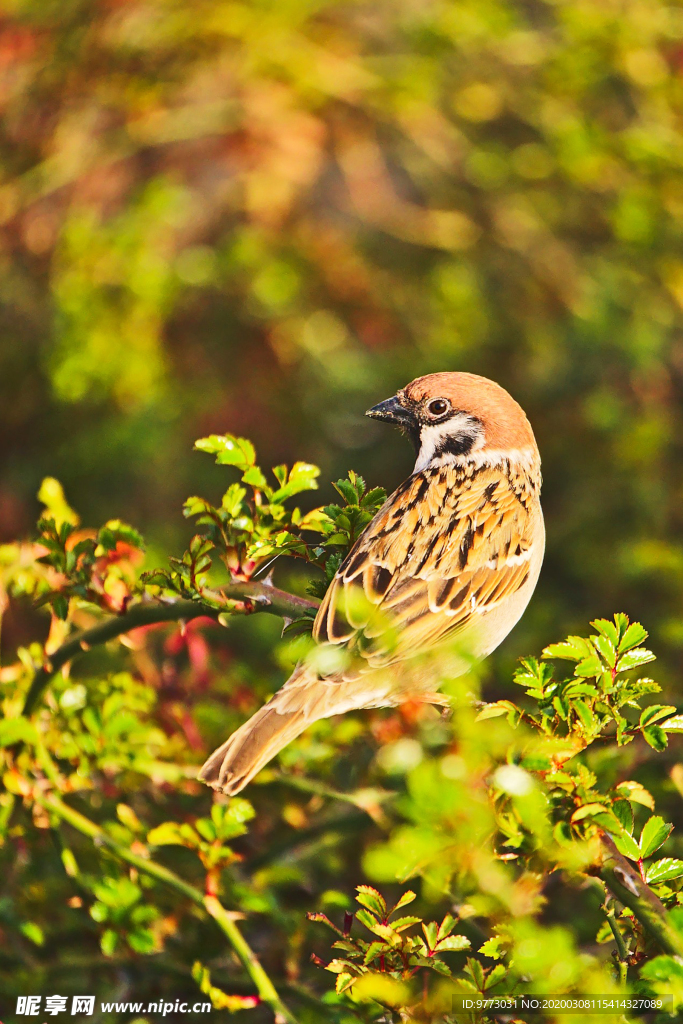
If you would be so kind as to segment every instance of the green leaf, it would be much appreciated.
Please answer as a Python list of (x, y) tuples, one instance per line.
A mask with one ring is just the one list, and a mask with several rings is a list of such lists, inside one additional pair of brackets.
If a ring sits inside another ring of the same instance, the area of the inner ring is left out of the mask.
[(512, 710), (516, 710), (515, 705), (511, 702), (506, 700), (502, 700), (493, 703), (485, 704), (477, 714), (475, 721), (482, 721), (493, 718), (502, 716), (507, 714)]
[(593, 817), (597, 814), (603, 814), (608, 812), (608, 808), (603, 804), (596, 802), (592, 802), (580, 806), (572, 815), (571, 820), (573, 824), (587, 817)]
[(625, 831), (618, 833), (610, 833), (617, 849), (622, 855), (634, 861), (639, 861), (641, 854), (640, 849), (634, 838)]
[(20, 924), (20, 930), (25, 937), (35, 945), (39, 946), (39, 947), (44, 945), (45, 939), (42, 928), (36, 922), (27, 921)]
[(422, 926), (426, 941), (429, 949), (432, 950), (435, 948), (438, 938), (438, 927), (435, 921), (427, 923), (423, 923)]
[(250, 466), (242, 476), (242, 482), (251, 486), (262, 490), (267, 488), (268, 484), (266, 478), (261, 469), (257, 466)]
[(615, 645), (605, 636), (598, 636), (591, 638), (594, 645), (606, 663), (610, 668), (614, 668), (617, 658), (617, 653)]
[(373, 887), (365, 885), (360, 885), (356, 887), (358, 895), (356, 897), (358, 902), (369, 910), (379, 918), (383, 919), (387, 917), (387, 906), (385, 901), (381, 894)]
[(646, 872), (646, 880), (648, 884), (652, 884), (670, 880), (679, 877), (683, 875), (683, 860), (672, 858), (663, 858), (649, 865)]
[(465, 972), (469, 974), (477, 987), (480, 991), (484, 991), (485, 979), (484, 970), (482, 964), (477, 960), (473, 958), (468, 958)]
[(372, 941), (369, 945), (364, 957), (363, 962), (366, 966), (381, 955), (386, 953), (389, 948), (386, 943), (379, 941)]
[(436, 948), (439, 952), (446, 951), (462, 951), (471, 947), (471, 942), (465, 935), (449, 935), (437, 942)]
[(565, 642), (552, 644), (544, 648), (542, 655), (545, 658), (556, 658), (564, 660), (569, 660), (578, 662), (593, 654), (592, 648), (588, 640), (577, 636), (569, 636)]
[(255, 450), (253, 445), (248, 439), (236, 437), (229, 434), (224, 435), (211, 435), (205, 438), (198, 439), (195, 443), (194, 449), (216, 455), (216, 463), (224, 465), (232, 465), (241, 470), (245, 471), (255, 464)]
[(679, 714), (660, 723), (660, 727), (667, 733), (671, 732), (676, 733), (683, 732), (683, 714)]
[(668, 741), (667, 735), (663, 728), (657, 725), (653, 725), (642, 729), (642, 734), (647, 743), (654, 749), (661, 752), (667, 748)]
[(111, 929), (106, 929), (101, 937), (100, 946), (102, 951), (105, 956), (113, 956), (118, 940), (117, 933)]
[(498, 936), (487, 939), (478, 950), (479, 953), (497, 961), (502, 958), (505, 952), (505, 946), (503, 940)]
[(596, 619), (590, 623), (601, 635), (607, 639), (615, 650), (619, 643), (619, 629), (616, 623), (605, 619)]
[(425, 958), (425, 961), (422, 965), (444, 976), (450, 977), (452, 974), (451, 969), (441, 960), (437, 957), (432, 957), (428, 958)]
[(22, 716), (0, 719), (0, 747), (9, 746), (19, 742), (28, 743), (34, 743), (37, 739), (37, 735), (35, 727), (30, 720)]
[(393, 915), (396, 911), (414, 901), (416, 898), (416, 893), (408, 889), (400, 898), (391, 911), (389, 915)]
[(638, 782), (627, 780), (616, 786), (616, 791), (623, 795), (627, 800), (647, 807), (651, 810), (654, 810), (654, 800), (651, 794)]
[(597, 654), (593, 653), (577, 664), (575, 670), (576, 675), (582, 677), (595, 677), (600, 675), (604, 670), (604, 666)]
[(596, 719), (588, 705), (583, 701), (578, 699), (572, 702), (572, 707), (586, 732), (590, 734), (596, 730)]
[(175, 822), (167, 822), (158, 826), (149, 832), (147, 838), (148, 843), (153, 846), (170, 845), (187, 845), (186, 840), (181, 832), (181, 826)]
[(315, 490), (318, 486), (317, 481), (320, 471), (317, 466), (302, 462), (297, 462), (291, 469), (287, 482), (272, 495), (271, 502), (276, 503), (281, 503), (298, 493), (308, 490)]
[(655, 660), (655, 654), (644, 648), (633, 648), (621, 656), (617, 663), (617, 668), (618, 672), (625, 672)]
[(618, 648), (620, 655), (640, 644), (648, 637), (648, 633), (640, 623), (634, 622), (626, 629), (619, 643)]
[(651, 856), (667, 839), (673, 829), (673, 824), (667, 823), (659, 816), (653, 816), (648, 819), (643, 828), (640, 839), (640, 846), (641, 856), (644, 858)]
[(639, 723), (641, 728), (650, 725), (677, 710), (675, 706), (655, 705), (651, 705), (643, 710), (641, 714)]
[(493, 987), (500, 981), (508, 975), (508, 969), (502, 964), (496, 964), (487, 976), (485, 983), (485, 991), (489, 990)]
[(139, 928), (127, 934), (127, 941), (130, 947), (133, 951), (144, 955), (156, 952), (156, 942), (152, 931), (145, 928)]
[(625, 799), (621, 799), (614, 802), (611, 809), (619, 821), (623, 828), (629, 835), (633, 835), (634, 821), (633, 811), (629, 802)]
[(455, 926), (455, 920), (451, 914), (447, 914), (439, 926), (437, 937), (440, 940), (450, 934)]
[(678, 990), (683, 984), (683, 965), (678, 959), (668, 955), (660, 955), (644, 964), (640, 970), (640, 977), (649, 981), (660, 981), (671, 986), (674, 982)]
[(414, 916), (404, 916), (396, 919), (390, 922), (389, 926), (396, 932), (401, 932), (414, 925), (420, 922), (421, 918)]

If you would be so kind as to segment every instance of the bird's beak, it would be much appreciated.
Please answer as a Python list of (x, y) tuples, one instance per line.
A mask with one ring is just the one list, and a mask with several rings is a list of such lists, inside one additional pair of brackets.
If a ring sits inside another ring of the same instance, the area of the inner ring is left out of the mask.
[(396, 396), (381, 402), (370, 409), (364, 414), (368, 417), (386, 421), (397, 425), (404, 428), (415, 428), (415, 418), (412, 412), (401, 404)]

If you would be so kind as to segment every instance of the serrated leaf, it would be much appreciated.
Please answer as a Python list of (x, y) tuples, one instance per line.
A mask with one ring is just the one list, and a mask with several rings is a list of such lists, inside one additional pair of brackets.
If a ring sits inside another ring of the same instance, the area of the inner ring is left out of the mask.
[(379, 918), (386, 918), (387, 914), (387, 907), (386, 902), (380, 893), (375, 888), (365, 885), (358, 885), (356, 900)]
[(596, 722), (595, 717), (589, 707), (584, 701), (578, 699), (572, 702), (572, 707), (586, 732), (590, 733), (595, 730)]
[(654, 811), (654, 799), (647, 789), (637, 782), (631, 780), (627, 780), (616, 786), (617, 792), (623, 794), (627, 800), (634, 802), (647, 807)]
[(386, 943), (378, 941), (373, 941), (369, 945), (364, 957), (363, 962), (366, 966), (379, 956), (387, 952), (388, 947), (387, 947)]
[(452, 977), (452, 972), (448, 965), (437, 957), (432, 957), (430, 958), (425, 958), (425, 962), (421, 965), (429, 968), (442, 975), (448, 977)]
[(604, 670), (604, 666), (597, 654), (593, 653), (577, 664), (574, 670), (576, 675), (580, 677), (595, 677), (601, 675)]
[(671, 732), (676, 733), (683, 732), (683, 714), (679, 714), (660, 723), (660, 727), (667, 733)]
[(479, 953), (495, 960), (501, 959), (504, 954), (504, 944), (501, 938), (496, 936), (486, 940), (478, 950)]
[(335, 958), (326, 965), (325, 969), (334, 974), (339, 974), (355, 966), (345, 959)]
[(408, 889), (400, 898), (391, 911), (389, 915), (393, 915), (396, 911), (414, 901), (416, 898), (416, 893)]
[(364, 925), (370, 931), (386, 941), (391, 941), (396, 938), (395, 934), (389, 926), (381, 924), (368, 910), (362, 909), (355, 914), (358, 921)]
[(653, 816), (648, 819), (643, 828), (640, 839), (640, 851), (643, 858), (651, 856), (666, 840), (673, 829), (673, 824), (667, 823), (659, 816)]
[(493, 703), (485, 704), (477, 714), (475, 721), (482, 721), (493, 718), (502, 716), (508, 713), (513, 706), (511, 702), (502, 700)]
[(652, 884), (677, 878), (683, 875), (683, 860), (672, 858), (663, 858), (649, 865), (646, 872), (646, 880), (648, 884)]
[(406, 916), (390, 921), (389, 927), (396, 932), (401, 932), (414, 925), (421, 922), (421, 918), (414, 916)]
[(447, 914), (444, 918), (439, 926), (437, 936), (437, 940), (444, 938), (450, 934), (455, 926), (456, 922), (451, 914)]
[(619, 642), (619, 631), (618, 626), (614, 622), (604, 619), (596, 619), (590, 623), (602, 636), (606, 638), (615, 650)]
[(624, 856), (636, 862), (641, 858), (640, 849), (634, 838), (625, 831), (618, 833), (610, 832), (611, 836), (619, 852)]
[(314, 490), (318, 488), (317, 479), (320, 473), (320, 469), (314, 465), (302, 462), (297, 462), (293, 466), (288, 479), (272, 496), (271, 501), (276, 504), (281, 503), (300, 492), (308, 490)]
[(632, 835), (634, 824), (634, 817), (632, 808), (628, 800), (623, 799), (614, 801), (611, 808), (622, 827), (628, 834)]
[(348, 972), (341, 972), (337, 977), (335, 987), (337, 994), (342, 994), (348, 990), (354, 983), (355, 979), (353, 975)]
[(623, 634), (618, 646), (619, 653), (622, 654), (640, 644), (648, 637), (648, 633), (640, 623), (634, 622), (628, 626)]
[(247, 439), (228, 434), (224, 435), (214, 435), (196, 440), (194, 447), (197, 450), (216, 455), (216, 461), (220, 464), (226, 464), (233, 465), (240, 469), (245, 470), (255, 462), (255, 450), (253, 444)]
[(469, 973), (477, 987), (481, 991), (483, 991), (485, 982), (484, 970), (482, 964), (477, 960), (473, 958), (468, 958), (466, 966), (466, 973)]
[(621, 655), (617, 663), (617, 671), (621, 673), (643, 665), (655, 660), (655, 654), (644, 648), (634, 648)]
[(249, 467), (242, 475), (242, 482), (251, 486), (262, 490), (267, 488), (268, 486), (267, 480), (260, 467), (254, 465)]
[(668, 742), (667, 735), (663, 728), (657, 725), (651, 725), (642, 729), (642, 734), (647, 743), (654, 749), (661, 752), (666, 749)]
[(465, 935), (449, 935), (437, 942), (436, 950), (441, 951), (462, 951), (471, 947), (471, 942)]
[(614, 668), (617, 658), (617, 653), (615, 645), (605, 636), (598, 636), (591, 638), (594, 645), (606, 663), (610, 668)]
[(661, 705), (651, 705), (643, 710), (641, 714), (639, 724), (641, 728), (652, 724), (660, 719), (669, 715), (677, 710), (675, 706)]
[(566, 641), (549, 645), (543, 650), (542, 655), (545, 658), (554, 658), (580, 662), (592, 653), (592, 647), (587, 640), (583, 638), (575, 636), (569, 636)]
[(581, 805), (572, 815), (571, 822), (575, 823), (588, 817), (594, 817), (595, 815), (608, 812), (608, 808), (603, 804), (596, 802)]
[(496, 964), (487, 976), (485, 983), (485, 991), (489, 990), (495, 986), (500, 981), (508, 975), (508, 969), (502, 964)]
[(435, 947), (438, 936), (438, 928), (437, 923), (433, 921), (434, 922), (423, 923), (422, 927), (428, 947), (431, 951)]

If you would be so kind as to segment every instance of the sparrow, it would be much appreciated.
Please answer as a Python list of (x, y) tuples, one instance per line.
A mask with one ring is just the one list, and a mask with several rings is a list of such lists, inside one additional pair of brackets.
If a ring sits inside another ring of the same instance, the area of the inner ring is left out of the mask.
[(313, 629), (314, 655), (299, 663), (281, 689), (206, 760), (198, 777), (218, 791), (235, 795), (288, 743), (316, 720), (354, 710), (398, 705), (408, 700), (447, 704), (429, 672), (409, 668), (423, 652), (450, 647), (449, 675), (459, 675), (497, 648), (520, 619), (536, 587), (544, 553), (545, 533), (540, 500), (540, 458), (533, 431), (522, 408), (501, 385), (483, 377), (463, 372), (440, 372), (418, 378), (365, 414), (398, 426), (411, 440), (417, 456), (412, 474), (389, 497), (346, 555), (318, 610)]

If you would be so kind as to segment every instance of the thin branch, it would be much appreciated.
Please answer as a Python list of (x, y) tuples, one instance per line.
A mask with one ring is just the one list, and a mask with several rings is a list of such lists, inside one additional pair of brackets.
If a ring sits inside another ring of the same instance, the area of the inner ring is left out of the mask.
[[(222, 610), (194, 600), (174, 600), (166, 602), (140, 602), (131, 606), (125, 613), (111, 617), (86, 630), (74, 635), (49, 656), (49, 662), (37, 669), (27, 695), (22, 713), (27, 717), (32, 713), (51, 679), (60, 669), (74, 658), (92, 647), (97, 646), (137, 628), (169, 621), (188, 621), (197, 617), (206, 616), (216, 619)], [(316, 603), (278, 589), (264, 582), (251, 581), (240, 583), (233, 583), (221, 588), (220, 595), (222, 599), (244, 602), (249, 613), (265, 612), (290, 619), (296, 619), (317, 608)]]
[(631, 910), (643, 927), (659, 944), (666, 952), (679, 957), (683, 957), (683, 937), (670, 922), (664, 905), (636, 871), (628, 860), (619, 853), (614, 843), (608, 835), (602, 835), (603, 860), (599, 870), (600, 876), (617, 899)]
[(297, 1024), (296, 1019), (281, 1000), (272, 982), (243, 936), (231, 914), (225, 909), (215, 896), (206, 895), (161, 864), (133, 853), (129, 848), (117, 842), (95, 823), (68, 805), (54, 794), (45, 794), (34, 791), (33, 797), (38, 804), (52, 812), (83, 834), (91, 838), (97, 847), (105, 846), (118, 858), (173, 889), (207, 911), (224, 933), (254, 984), (260, 997), (274, 1012), (276, 1024)]

